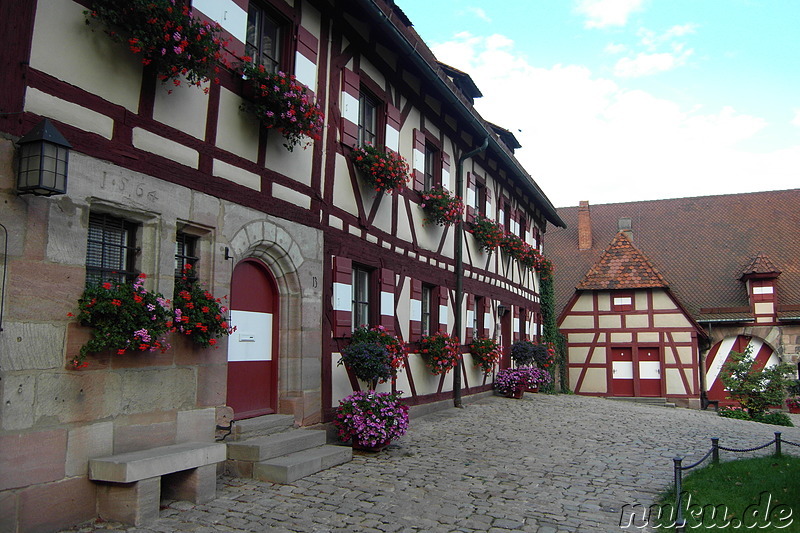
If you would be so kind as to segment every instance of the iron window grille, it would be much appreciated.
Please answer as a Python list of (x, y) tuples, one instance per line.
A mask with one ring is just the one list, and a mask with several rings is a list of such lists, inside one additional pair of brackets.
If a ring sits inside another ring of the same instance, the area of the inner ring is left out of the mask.
[(136, 231), (138, 226), (134, 223), (107, 214), (90, 214), (86, 262), (86, 284), (90, 285), (109, 281), (117, 283), (132, 282), (137, 274), (135, 270), (135, 257), (139, 250), (136, 246), (135, 239)]
[(192, 267), (187, 274), (189, 281), (197, 281), (196, 265), (198, 261), (197, 249), (198, 237), (187, 234), (183, 232), (177, 232), (176, 236), (175, 259), (175, 277), (178, 278), (182, 277), (182, 273), (185, 266), (189, 265)]

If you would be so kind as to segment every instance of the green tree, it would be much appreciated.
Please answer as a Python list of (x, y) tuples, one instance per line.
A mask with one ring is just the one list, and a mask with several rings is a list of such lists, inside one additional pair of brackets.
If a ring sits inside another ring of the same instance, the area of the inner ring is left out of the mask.
[(751, 352), (749, 345), (744, 353), (731, 352), (729, 361), (724, 365), (721, 377), (729, 398), (736, 400), (745, 408), (752, 418), (756, 418), (765, 413), (770, 406), (779, 405), (783, 402), (787, 387), (791, 381), (788, 376), (794, 371), (793, 366), (787, 363), (783, 363), (759, 369)]

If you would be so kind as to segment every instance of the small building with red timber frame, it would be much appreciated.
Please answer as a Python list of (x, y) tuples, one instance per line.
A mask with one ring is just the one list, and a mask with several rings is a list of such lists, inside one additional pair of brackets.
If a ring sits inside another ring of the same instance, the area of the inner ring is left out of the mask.
[[(307, 85), (326, 116), (321, 138), (289, 152), (279, 131), (265, 128), (241, 106), (246, 101), (242, 78), (226, 67), (205, 88), (165, 85), (122, 44), (111, 41), (102, 28), (85, 24), (92, 0), (1, 1), (0, 13), (0, 224), (9, 231), (0, 247), (3, 280), (0, 329), (0, 531), (53, 531), (95, 516), (94, 486), (87, 478), (88, 458), (193, 440), (213, 440), (215, 425), (229, 416), (238, 419), (273, 413), (290, 414), (300, 427), (330, 421), (340, 399), (365, 386), (337, 364), (357, 321), (384, 327), (412, 345), (402, 373), (380, 390), (402, 390), (410, 405), (450, 399), (454, 375), (433, 376), (424, 365), (417, 346), (423, 331), (446, 331), (462, 340), (464, 395), (490, 391), (492, 377), (474, 367), (465, 346), (475, 336), (492, 336), (508, 347), (514, 339), (540, 336), (539, 276), (499, 250), (487, 254), (465, 230), (463, 268), (456, 271), (455, 228), (424, 224), (422, 190), (437, 184), (464, 197), (468, 220), (481, 213), (540, 251), (547, 225), (564, 226), (551, 202), (516, 159), (514, 135), (482, 119), (471, 105), (480, 92), (466, 73), (438, 63), (398, 6), (387, 0), (193, 0), (194, 16), (218, 22), (229, 41), (225, 54), (232, 64), (245, 54), (259, 54)], [(146, 288), (172, 296), (176, 270), (186, 261), (193, 263), (199, 280), (216, 296), (229, 295), (232, 321), (239, 328), (216, 349), (200, 349), (178, 336), (166, 352), (89, 355), (85, 369), (68, 365), (92, 333), (70, 317), (86, 285), (88, 267), (147, 274)], [(49, 197), (16, 195), (16, 141), (48, 117), (71, 145), (67, 194)], [(376, 193), (353, 166), (351, 151), (366, 141), (401, 154), (412, 168), (412, 180), (407, 189), (389, 194)], [(110, 267), (87, 252), (90, 240), (118, 251)], [(486, 141), (486, 148), (463, 162), (464, 191), (455, 191), (458, 161)], [(458, 276), (463, 278), (464, 299), (455, 300)], [(463, 317), (461, 331), (454, 331), (457, 306)]]
[(554, 281), (560, 329), (567, 339), (570, 386), (576, 393), (605, 396), (664, 397), (682, 405), (700, 407), (707, 400), (729, 403), (719, 375), (732, 350), (741, 353), (749, 349), (760, 367), (780, 361), (800, 363), (800, 231), (796, 206), (800, 198), (800, 190), (793, 190), (594, 205), (582, 201), (579, 206), (557, 210), (568, 226), (548, 234), (548, 252), (559, 267)]

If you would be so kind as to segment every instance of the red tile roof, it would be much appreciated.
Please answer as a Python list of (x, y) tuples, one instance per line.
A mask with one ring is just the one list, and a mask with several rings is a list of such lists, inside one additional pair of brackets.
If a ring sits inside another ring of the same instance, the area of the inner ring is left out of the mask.
[(762, 253), (758, 253), (744, 269), (742, 276), (743, 277), (755, 274), (775, 274), (777, 275), (781, 273), (768, 256)]
[(667, 288), (667, 284), (658, 272), (641, 252), (635, 248), (624, 232), (619, 232), (600, 258), (591, 268), (577, 288), (583, 290), (635, 289), (660, 287)]
[(618, 231), (618, 219), (630, 218), (633, 243), (663, 277), (676, 297), (693, 316), (697, 317), (701, 308), (728, 308), (749, 306), (745, 285), (738, 279), (759, 253), (763, 253), (781, 273), (776, 283), (778, 303), (786, 305), (800, 304), (800, 189), (793, 190), (594, 205), (590, 206), (593, 241), (590, 249), (578, 250), (578, 207), (560, 208), (557, 212), (569, 227), (550, 229), (544, 238), (544, 253), (554, 262), (557, 309), (559, 313), (590, 269), (602, 256), (605, 250)]

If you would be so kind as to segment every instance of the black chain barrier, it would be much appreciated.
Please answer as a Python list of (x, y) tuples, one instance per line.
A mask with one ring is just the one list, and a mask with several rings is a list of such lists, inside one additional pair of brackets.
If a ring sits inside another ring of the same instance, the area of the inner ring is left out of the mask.
[(781, 439), (781, 432), (775, 432), (775, 438), (771, 441), (763, 445), (751, 448), (741, 449), (724, 447), (719, 445), (719, 438), (711, 438), (712, 447), (701, 459), (694, 463), (686, 466), (682, 466), (683, 457), (678, 456), (673, 459), (674, 467), (674, 480), (676, 492), (676, 500), (677, 518), (675, 524), (675, 529), (676, 533), (685, 533), (686, 521), (683, 516), (682, 503), (682, 472), (694, 468), (698, 466), (712, 456), (712, 463), (719, 463), (719, 450), (730, 452), (741, 453), (753, 452), (775, 445), (775, 455), (780, 456), (782, 452), (782, 445), (785, 444), (800, 447), (800, 444)]

